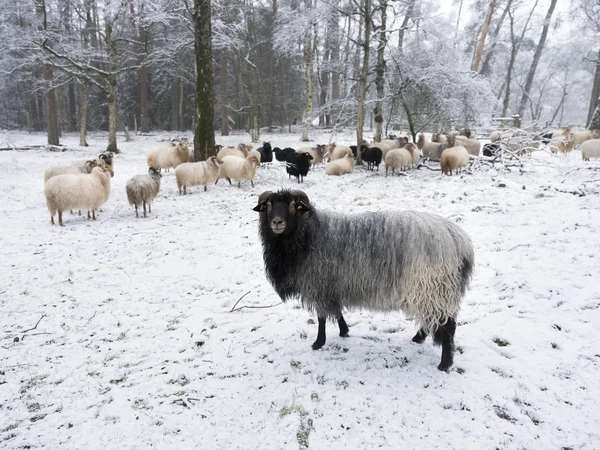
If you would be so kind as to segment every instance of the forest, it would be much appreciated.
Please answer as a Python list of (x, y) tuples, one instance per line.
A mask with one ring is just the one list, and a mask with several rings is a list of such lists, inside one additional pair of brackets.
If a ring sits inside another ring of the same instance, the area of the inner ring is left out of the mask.
[[(80, 131), (80, 144), (85, 146), (87, 130), (109, 130), (109, 150), (117, 150), (116, 132), (140, 134), (158, 130), (192, 130), (200, 107), (210, 107), (209, 122), (200, 124), (223, 136), (233, 133), (249, 133), (252, 140), (259, 141), (261, 132), (297, 132), (306, 141), (314, 128), (351, 128), (372, 130), (376, 140), (397, 130), (415, 133), (469, 127), (495, 128), (514, 124), (509, 119), (518, 115), (520, 126), (542, 128), (569, 124), (588, 126), (600, 95), (600, 1), (594, 0), (563, 2), (556, 0), (456, 0), (449, 2), (438, 0), (300, 0), (263, 2), (244, 0), (120, 0), (37, 0), (33, 2), (0, 1), (1, 68), (0, 73), (0, 129), (47, 130), (50, 144), (58, 144), (61, 132)], [(196, 90), (200, 76), (212, 82), (201, 96)], [(198, 46), (198, 35), (209, 33), (208, 46)]]

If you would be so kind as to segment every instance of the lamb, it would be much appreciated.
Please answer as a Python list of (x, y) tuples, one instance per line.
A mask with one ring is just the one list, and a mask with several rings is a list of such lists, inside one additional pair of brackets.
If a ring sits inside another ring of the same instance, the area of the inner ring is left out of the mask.
[(77, 163), (77, 165), (62, 166), (58, 166), (52, 167), (46, 170), (44, 174), (44, 181), (45, 183), (51, 178), (58, 175), (65, 174), (80, 174), (82, 173), (87, 174), (91, 173), (92, 169), (98, 164), (94, 161), (89, 160), (82, 164)]
[(327, 145), (318, 145), (314, 148), (302, 148), (296, 149), (296, 153), (309, 153), (312, 157), (311, 165), (319, 164), (323, 162), (325, 155), (327, 151)]
[(380, 163), (381, 163), (383, 156), (382, 150), (377, 147), (368, 147), (363, 144), (361, 147), (361, 157), (363, 161), (367, 162), (368, 170), (372, 170), (376, 166), (378, 171)]
[[(283, 301), (299, 297), (304, 307), (316, 313), (318, 318), (318, 335), (311, 348), (318, 350), (326, 343), (326, 319), (337, 319), (341, 337), (348, 337), (349, 328), (342, 314), (345, 309), (361, 308), (379, 311), (391, 311), (402, 310), (421, 327), (412, 341), (421, 344), (429, 333), (433, 335), (434, 343), (442, 345), (442, 355), (438, 370), (447, 371), (453, 363), (456, 322), (461, 303), (469, 284), (474, 266), (474, 250), (469, 236), (455, 224), (437, 215), (410, 211), (367, 212), (353, 216), (318, 210), (309, 200), (305, 192), (281, 190), (277, 192), (263, 191), (254, 210), (259, 212), (259, 229), (267, 278)], [(348, 261), (361, 262), (348, 265)]]
[(441, 159), (440, 164), (442, 173), (449, 175), (452, 175), (452, 171), (456, 174), (458, 169), (468, 166), (469, 162), (469, 154), (467, 150), (464, 146), (454, 146), (444, 150), (441, 155)]
[(403, 171), (407, 169), (412, 165), (413, 161), (411, 153), (407, 149), (401, 148), (403, 149), (394, 149), (390, 151), (386, 154), (385, 159), (386, 177), (390, 168), (393, 176), (395, 170)]
[[(144, 218), (146, 218), (146, 205), (148, 205), (148, 212), (151, 212), (151, 201), (158, 195), (160, 188), (161, 175), (158, 169), (150, 167), (147, 174), (137, 175), (130, 179), (126, 185), (126, 191), (129, 204), (135, 206), (136, 218), (138, 218), (138, 206), (143, 204)], [(182, 166), (183, 165), (179, 165), (176, 171)], [(191, 163), (183, 163), (187, 165)]]
[(220, 178), (226, 178), (231, 185), (231, 178), (238, 180), (238, 187), (241, 187), (241, 180), (249, 180), (253, 188), (254, 186), (253, 180), (256, 172), (256, 168), (260, 166), (260, 160), (254, 155), (249, 155), (244, 159), (234, 156), (224, 156), (219, 176), (215, 182), (216, 185)]
[(46, 183), (44, 192), (46, 197), (46, 203), (51, 216), (51, 224), (55, 225), (54, 216), (58, 212), (58, 221), (60, 226), (64, 226), (62, 219), (62, 215), (63, 211), (71, 209), (86, 209), (92, 212), (92, 218), (96, 221), (95, 210), (108, 200), (110, 192), (110, 180), (111, 176), (105, 167), (95, 166), (90, 174), (64, 174), (55, 176), (49, 179)]
[(582, 159), (585, 161), (589, 161), (590, 158), (600, 158), (600, 139), (591, 139), (586, 141), (581, 145)]
[(338, 176), (353, 172), (355, 165), (355, 161), (352, 155), (345, 155), (344, 158), (332, 161), (333, 162), (328, 163), (325, 169), (325, 174)]
[(460, 135), (455, 137), (456, 143), (466, 148), (469, 154), (475, 156), (479, 156), (480, 151), (481, 147), (481, 143), (476, 139), (471, 139)]
[(219, 176), (221, 165), (224, 163), (215, 156), (211, 156), (205, 161), (193, 163), (184, 163), (178, 166), (175, 170), (175, 174), (178, 190), (181, 195), (183, 187), (183, 195), (187, 195), (187, 186), (194, 186), (203, 185), (205, 193), (207, 190), (207, 185), (217, 180)]
[(287, 148), (281, 149), (277, 147), (276, 147), (272, 150), (275, 154), (276, 159), (279, 161), (285, 162), (287, 157), (290, 153), (295, 153), (295, 150), (292, 148)]
[(305, 177), (309, 171), (310, 163), (313, 158), (309, 153), (300, 153), (292, 152), (288, 154), (286, 161), (286, 171), (290, 177), (295, 175), (298, 183), (303, 182)]
[(260, 154), (260, 161), (261, 163), (266, 162), (272, 162), (273, 158), (273, 153), (270, 142), (263, 142), (263, 146), (258, 148), (257, 150)]
[(180, 163), (188, 162), (189, 156), (188, 146), (184, 141), (180, 141), (178, 144), (173, 143), (169, 147), (157, 149), (147, 155), (147, 162), (149, 167), (153, 167), (159, 169), (163, 169), (176, 168)]
[(353, 156), (352, 150), (349, 146), (337, 145), (334, 143), (328, 145), (328, 154), (329, 158), (328, 161), (330, 162), (334, 160), (343, 158), (346, 154), (352, 154)]

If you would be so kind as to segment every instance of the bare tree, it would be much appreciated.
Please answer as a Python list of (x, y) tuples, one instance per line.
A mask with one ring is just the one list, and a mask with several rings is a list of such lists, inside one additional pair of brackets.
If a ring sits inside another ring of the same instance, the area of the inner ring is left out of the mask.
[(384, 87), (385, 77), (385, 61), (384, 54), (387, 43), (387, 29), (386, 25), (387, 21), (387, 0), (379, 0), (379, 5), (381, 20), (379, 31), (379, 36), (377, 52), (376, 79), (375, 79), (377, 94), (377, 99), (375, 109), (375, 118), (376, 128), (374, 141), (378, 142), (382, 140), (383, 110)]
[(489, 26), (494, 9), (495, 5), (495, 0), (491, 0), (489, 4), (488, 8), (484, 22), (479, 40), (476, 48), (473, 60), (471, 70), (473, 72), (478, 72), (480, 62), (483, 52), (486, 37), (487, 37)]

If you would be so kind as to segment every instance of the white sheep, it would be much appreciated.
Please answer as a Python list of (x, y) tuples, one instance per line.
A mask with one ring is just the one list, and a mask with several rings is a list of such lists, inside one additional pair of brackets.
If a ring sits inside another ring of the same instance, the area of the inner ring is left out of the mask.
[(590, 158), (600, 158), (600, 139), (591, 139), (586, 141), (581, 145), (582, 159), (585, 161), (589, 161)]
[(413, 163), (413, 158), (411, 153), (408, 149), (403, 148), (399, 149), (393, 149), (386, 153), (386, 155), (384, 159), (386, 171), (386, 177), (388, 173), (388, 170), (392, 170), (392, 176), (396, 170), (404, 171), (411, 167)]
[(182, 141), (176, 144), (172, 143), (169, 147), (157, 149), (147, 155), (147, 159), (148, 167), (153, 167), (159, 169), (163, 169), (176, 168), (180, 163), (188, 162), (189, 156), (189, 152), (187, 144)]
[(239, 144), (237, 147), (233, 146), (224, 147), (219, 150), (217, 154), (217, 159), (222, 160), (226, 156), (235, 156), (241, 158), (245, 158), (248, 156), (248, 152), (253, 148), (245, 144)]
[(71, 209), (85, 209), (92, 212), (92, 218), (96, 221), (95, 210), (108, 200), (110, 192), (110, 176), (107, 170), (103, 167), (95, 167), (90, 174), (65, 174), (54, 176), (47, 181), (44, 192), (48, 209), (51, 215), (51, 224), (55, 225), (54, 216), (58, 211), (58, 220), (60, 226), (64, 226), (62, 219), (62, 212)]
[(550, 142), (550, 147), (551, 153), (555, 153), (560, 152), (566, 155), (568, 153), (572, 151), (575, 145), (575, 141), (573, 133), (568, 129), (564, 134), (552, 139)]
[(477, 139), (473, 139), (460, 135), (455, 136), (455, 141), (457, 145), (460, 145), (466, 148), (469, 154), (475, 156), (479, 156), (480, 151), (481, 147), (481, 143)]
[(349, 154), (349, 155), (353, 156), (351, 148), (347, 146), (339, 145), (334, 144), (336, 143), (331, 143), (328, 147), (328, 157), (329, 157), (328, 161), (330, 162), (334, 160), (340, 159), (344, 157)]
[[(399, 148), (400, 144), (398, 140), (386, 140), (379, 142), (374, 142), (370, 143), (366, 141), (362, 141), (364, 145), (369, 148), (374, 148), (372, 147), (379, 148), (382, 152), (382, 159), (384, 159), (386, 154), (391, 150), (395, 148)], [(390, 141), (394, 141), (391, 144)]]
[(202, 185), (204, 186), (204, 191), (207, 191), (207, 185), (216, 181), (219, 177), (220, 168), (223, 162), (213, 155), (204, 161), (193, 163), (184, 163), (178, 166), (175, 170), (175, 174), (178, 190), (181, 195), (183, 187), (183, 195), (187, 194), (187, 187)]
[(45, 183), (51, 178), (58, 175), (67, 174), (80, 174), (82, 173), (87, 174), (91, 173), (92, 169), (98, 164), (94, 161), (86, 161), (82, 164), (77, 163), (72, 165), (66, 166), (58, 166), (52, 167), (46, 170), (44, 174), (44, 181)]
[(352, 154), (346, 155), (343, 158), (332, 161), (328, 163), (325, 169), (325, 175), (333, 175), (337, 176), (342, 175), (353, 172), (355, 166), (355, 162), (354, 158)]
[(456, 175), (458, 169), (468, 166), (469, 162), (469, 154), (467, 150), (464, 146), (454, 146), (446, 149), (442, 152), (440, 162), (442, 174), (443, 173), (451, 176), (453, 171)]
[(327, 145), (318, 145), (314, 148), (304, 147), (296, 149), (296, 153), (309, 153), (313, 159), (309, 161), (311, 166), (322, 163), (327, 152)]
[(231, 178), (238, 180), (238, 187), (241, 187), (241, 180), (249, 180), (253, 188), (254, 186), (253, 180), (256, 172), (256, 168), (260, 166), (260, 158), (258, 158), (254, 155), (249, 155), (244, 159), (234, 156), (225, 156), (223, 159), (223, 163), (220, 170), (219, 176), (215, 182), (216, 185), (220, 178), (226, 178), (231, 185)]
[(143, 205), (144, 216), (146, 219), (146, 205), (148, 205), (148, 212), (151, 212), (151, 201), (159, 194), (161, 175), (158, 169), (150, 167), (147, 174), (137, 175), (129, 180), (126, 185), (126, 191), (129, 204), (135, 206), (136, 218), (139, 217), (138, 212), (138, 206)]

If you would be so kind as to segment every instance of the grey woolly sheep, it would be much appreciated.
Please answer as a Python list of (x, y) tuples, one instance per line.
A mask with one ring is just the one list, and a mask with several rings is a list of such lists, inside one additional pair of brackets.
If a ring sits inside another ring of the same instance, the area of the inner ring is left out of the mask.
[(442, 344), (442, 356), (438, 369), (447, 371), (453, 363), (455, 329), (460, 304), (469, 284), (474, 266), (474, 250), (469, 237), (461, 228), (440, 216), (412, 211), (387, 211), (369, 212), (351, 216), (318, 210), (309, 200), (305, 192), (281, 190), (277, 192), (263, 191), (254, 210), (260, 213), (259, 229), (267, 278), (283, 301), (298, 297), (306, 309), (316, 312), (318, 319), (318, 335), (311, 347), (316, 351), (326, 343), (326, 319), (337, 320), (341, 337), (347, 337), (349, 329), (342, 315), (344, 309), (362, 308), (379, 311), (391, 311), (402, 310), (421, 327), (412, 340), (421, 344), (428, 334), (433, 334), (435, 344)]
[(65, 174), (54, 176), (47, 181), (44, 192), (48, 209), (51, 215), (51, 224), (55, 225), (54, 216), (58, 211), (58, 220), (60, 226), (64, 226), (62, 219), (62, 212), (71, 209), (82, 209), (87, 210), (92, 212), (92, 218), (96, 221), (95, 210), (108, 200), (110, 192), (110, 175), (104, 167), (96, 166), (90, 174)]
[(135, 206), (136, 218), (139, 217), (138, 212), (138, 206), (143, 204), (144, 218), (146, 218), (146, 205), (148, 205), (148, 212), (151, 212), (151, 201), (158, 195), (160, 188), (161, 175), (158, 169), (150, 167), (147, 174), (137, 175), (130, 179), (126, 185), (126, 191), (129, 204)]
[(175, 171), (175, 175), (178, 189), (181, 195), (183, 187), (183, 195), (187, 194), (187, 186), (191, 186), (204, 185), (204, 191), (207, 191), (207, 185), (212, 183), (219, 178), (220, 168), (223, 163), (216, 156), (211, 156), (205, 161), (193, 163), (184, 163), (178, 166)]
[(169, 147), (157, 149), (147, 155), (147, 159), (148, 167), (153, 167), (159, 169), (163, 169), (176, 168), (180, 163), (188, 162), (189, 158), (189, 150), (186, 142), (182, 141), (176, 144), (172, 143)]

